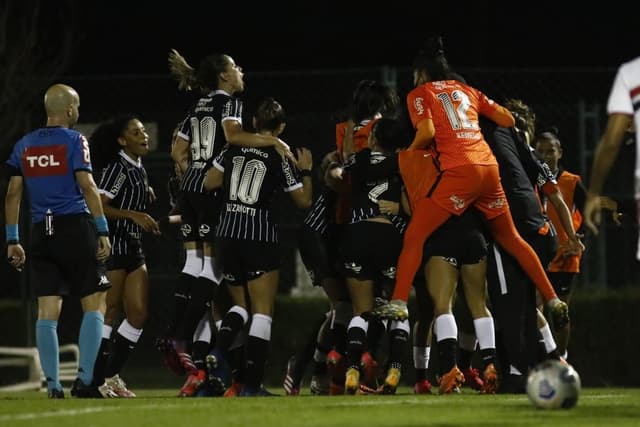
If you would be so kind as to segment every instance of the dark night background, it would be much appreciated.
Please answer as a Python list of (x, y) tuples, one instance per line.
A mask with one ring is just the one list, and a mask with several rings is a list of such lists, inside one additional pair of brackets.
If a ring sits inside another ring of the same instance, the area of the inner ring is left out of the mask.
[(450, 2), (447, 8), (432, 2), (390, 2), (388, 7), (356, 2), (299, 2), (280, 8), (277, 2), (235, 2), (233, 6), (219, 1), (178, 1), (158, 2), (78, 2), (74, 25), (78, 28), (77, 45), (68, 73), (75, 75), (94, 74), (166, 73), (166, 53), (172, 46), (194, 61), (209, 53), (224, 52), (229, 54), (249, 72), (253, 70), (314, 69), (387, 65), (409, 66), (413, 54), (427, 35), (436, 32), (445, 35), (445, 47), (452, 65), (462, 67), (612, 67), (637, 55), (637, 30), (631, 14), (615, 2), (600, 3), (596, 9), (585, 6), (563, 6), (556, 2), (497, 2), (486, 0), (470, 2)]
[[(221, 52), (231, 55), (245, 70), (245, 125), (260, 97), (271, 94), (283, 103), (289, 117), (284, 139), (293, 145), (311, 146), (316, 162), (334, 146), (336, 111), (344, 106), (359, 79), (384, 79), (385, 66), (398, 73), (389, 76), (403, 98), (412, 83), (410, 67), (413, 54), (429, 34), (443, 34), (448, 62), (473, 84), (500, 102), (506, 97), (519, 97), (533, 107), (541, 125), (555, 124), (560, 127), (567, 167), (587, 180), (594, 147), (604, 127), (606, 112), (604, 107), (617, 65), (640, 55), (639, 23), (632, 0), (597, 2), (597, 7), (551, 1), (511, 2), (490, 0), (437, 2), (423, 0), (354, 2), (300, 1), (288, 4), (273, 1), (169, 0), (154, 1), (0, 0), (0, 146), (0, 161), (4, 161), (19, 136), (45, 123), (41, 97), (50, 84), (63, 81), (77, 89), (81, 97), (80, 124), (95, 124), (111, 116), (132, 111), (157, 128), (157, 151), (145, 158), (145, 166), (160, 198), (150, 211), (156, 218), (169, 212), (166, 183), (172, 163), (169, 154), (171, 132), (194, 97), (178, 91), (167, 70), (167, 52), (175, 47), (194, 67), (207, 54)], [(622, 150), (608, 182), (607, 194), (619, 201), (625, 214), (623, 227), (614, 227), (609, 220), (598, 238), (589, 238), (580, 281), (581, 289), (616, 288), (639, 284), (640, 268), (635, 259), (637, 228), (632, 190), (635, 144), (626, 144)], [(176, 236), (168, 234), (144, 241), (153, 290), (148, 332), (143, 335), (142, 349), (133, 364), (148, 367), (148, 360), (157, 360), (152, 341), (163, 327), (182, 251)], [(7, 318), (21, 319), (10, 340), (2, 329), (0, 338), (13, 345), (33, 344), (33, 312), (26, 273), (19, 275), (4, 262), (0, 266), (0, 303), (7, 302)], [(295, 283), (296, 211), (283, 204), (288, 219), (282, 224), (283, 260), (281, 282), (285, 288)], [(62, 320), (61, 341), (76, 340), (79, 312), (78, 308), (62, 313), (77, 321)], [(24, 238), (29, 232), (26, 208), (20, 229)], [(0, 181), (0, 196), (3, 200), (6, 182)], [(0, 223), (4, 222), (4, 208), (0, 208)]]

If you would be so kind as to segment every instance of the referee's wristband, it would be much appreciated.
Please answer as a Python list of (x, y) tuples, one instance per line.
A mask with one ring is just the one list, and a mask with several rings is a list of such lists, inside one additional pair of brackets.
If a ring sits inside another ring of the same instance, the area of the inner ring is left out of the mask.
[(19, 242), (19, 233), (18, 224), (6, 224), (5, 226), (6, 238), (7, 244), (18, 244)]
[(105, 215), (100, 215), (102, 216), (94, 217), (94, 220), (98, 234), (102, 236), (108, 236), (109, 234), (108, 224)]
[(299, 175), (302, 177), (308, 177), (312, 176), (312, 173), (310, 169), (302, 169), (301, 171), (300, 169)]

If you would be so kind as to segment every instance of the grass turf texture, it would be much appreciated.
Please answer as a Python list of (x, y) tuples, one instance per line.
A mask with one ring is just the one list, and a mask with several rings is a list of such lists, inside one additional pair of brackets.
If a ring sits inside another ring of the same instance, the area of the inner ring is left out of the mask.
[[(412, 395), (410, 388), (401, 388), (397, 396), (356, 396), (316, 397), (304, 395), (298, 397), (244, 398), (175, 398), (176, 390), (161, 389), (135, 390), (139, 397), (134, 399), (82, 400), (69, 397), (68, 389), (64, 400), (48, 400), (44, 392), (0, 393), (0, 426), (91, 426), (100, 427), (129, 426), (170, 427), (203, 425), (272, 427), (293, 426), (381, 426), (392, 427), (436, 425), (493, 426), (640, 426), (640, 388), (597, 388), (583, 389), (576, 408), (568, 410), (539, 410), (531, 405), (526, 395), (480, 395), (468, 390), (459, 395), (440, 396), (436, 395)], [(273, 387), (274, 392), (283, 392)]]

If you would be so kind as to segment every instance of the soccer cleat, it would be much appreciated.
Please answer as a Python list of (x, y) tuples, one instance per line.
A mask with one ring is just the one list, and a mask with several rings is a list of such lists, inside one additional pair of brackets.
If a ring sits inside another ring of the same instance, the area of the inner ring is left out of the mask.
[(295, 362), (296, 361), (295, 356), (291, 356), (287, 362), (287, 366), (285, 378), (283, 382), (283, 387), (285, 390), (286, 395), (292, 396), (296, 396), (300, 394), (300, 379), (294, 378), (294, 374)]
[(414, 394), (431, 394), (431, 390), (432, 386), (430, 382), (426, 379), (422, 380), (420, 380), (415, 382), (414, 387)]
[(482, 388), (484, 383), (480, 376), (479, 371), (474, 368), (470, 367), (462, 370), (465, 380), (465, 384), (471, 388), (480, 391)]
[(179, 397), (191, 397), (195, 396), (196, 392), (201, 385), (205, 382), (206, 378), (206, 372), (203, 370), (199, 370), (195, 373), (193, 373), (188, 376), (187, 379), (177, 395)]
[(310, 393), (313, 395), (329, 395), (329, 380), (327, 374), (322, 375), (312, 375), (310, 383)]
[(454, 392), (457, 387), (459, 393), (459, 388), (464, 382), (464, 376), (457, 366), (454, 366), (449, 372), (445, 374), (440, 378), (439, 393), (442, 394), (450, 394)]
[(327, 364), (327, 372), (330, 379), (331, 377), (331, 383), (329, 389), (329, 395), (344, 394), (343, 386), (345, 379), (346, 364), (344, 356), (335, 350), (332, 350), (328, 353), (326, 362)]
[(279, 396), (276, 394), (272, 393), (267, 390), (262, 386), (254, 389), (247, 386), (243, 386), (242, 389), (238, 395), (238, 397), (268, 397)]
[(400, 369), (394, 368), (388, 368), (387, 375), (381, 389), (381, 394), (391, 395), (395, 394), (401, 377), (401, 373)]
[(366, 385), (375, 389), (378, 385), (378, 364), (369, 351), (362, 353), (360, 364), (361, 370), (363, 374), (363, 381)]
[(134, 393), (127, 388), (126, 384), (119, 376), (119, 374), (117, 374), (112, 377), (105, 379), (105, 384), (115, 393), (120, 397), (127, 398), (131, 398), (136, 397), (135, 393)]
[(408, 307), (406, 302), (402, 300), (393, 300), (388, 303), (379, 306), (373, 309), (371, 313), (378, 318), (396, 320), (400, 321), (405, 320), (409, 317)]
[(361, 383), (357, 392), (355, 393), (358, 395), (368, 395), (379, 394), (378, 390), (367, 386), (367, 385)]
[(564, 302), (557, 298), (555, 298), (547, 302), (547, 306), (551, 321), (551, 325), (554, 331), (559, 331), (566, 327), (569, 322), (569, 312), (568, 305)]
[(224, 392), (223, 397), (227, 398), (228, 397), (238, 397), (243, 387), (243, 385), (244, 384), (233, 381), (230, 387)]
[(213, 353), (207, 355), (205, 360), (207, 369), (207, 382), (213, 394), (219, 396), (224, 395), (227, 389), (228, 379), (230, 376), (226, 364), (220, 355), (214, 355)]
[(48, 398), (51, 399), (62, 399), (65, 397), (64, 394), (63, 390), (57, 389), (51, 389), (49, 390), (48, 391)]
[(496, 394), (498, 387), (498, 376), (497, 371), (493, 363), (489, 363), (486, 367), (483, 373), (484, 379), (484, 383), (480, 391), (482, 395), (483, 394)]
[(358, 369), (352, 367), (347, 370), (345, 378), (344, 393), (354, 395), (359, 390), (360, 386), (360, 373)]
[(101, 386), (96, 386), (92, 384), (88, 385), (84, 384), (80, 379), (81, 378), (76, 378), (72, 386), (71, 391), (71, 395), (77, 398), (118, 398), (117, 394), (110, 389), (110, 387), (103, 383)]

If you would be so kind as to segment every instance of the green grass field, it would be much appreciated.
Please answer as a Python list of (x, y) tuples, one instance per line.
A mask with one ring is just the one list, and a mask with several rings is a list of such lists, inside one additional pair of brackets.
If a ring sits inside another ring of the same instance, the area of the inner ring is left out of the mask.
[(405, 426), (568, 426), (640, 426), (640, 389), (601, 388), (595, 389), (583, 389), (577, 407), (569, 410), (541, 410), (533, 408), (525, 395), (480, 395), (470, 392), (450, 396), (426, 395), (415, 396), (406, 388), (395, 396), (366, 396), (316, 397), (312, 396), (256, 398), (174, 398), (175, 389), (140, 390), (136, 399), (82, 400), (67, 397), (63, 400), (49, 400), (42, 392), (0, 393), (0, 427), (35, 426), (39, 427), (54, 426), (110, 427), (139, 426), (159, 427), (237, 426), (275, 427), (292, 426), (317, 426), (328, 427), (357, 426), (361, 427), (376, 426), (398, 427)]

